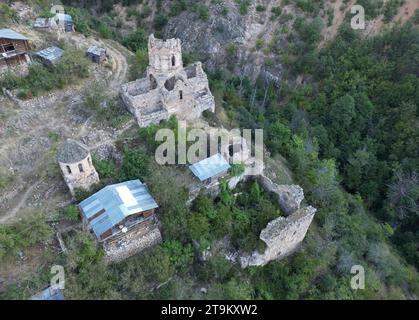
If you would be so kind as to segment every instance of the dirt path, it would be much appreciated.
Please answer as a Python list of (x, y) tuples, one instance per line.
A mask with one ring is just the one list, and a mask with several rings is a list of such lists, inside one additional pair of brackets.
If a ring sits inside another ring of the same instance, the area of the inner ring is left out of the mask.
[(115, 48), (115, 43), (108, 41), (104, 42), (108, 52), (108, 53), (112, 58), (113, 65), (112, 66), (113, 71), (113, 75), (109, 83), (109, 87), (113, 90), (114, 94), (118, 92), (121, 84), (127, 80), (128, 70), (128, 64), (127, 59), (119, 50)]
[[(43, 182), (41, 170), (45, 159), (44, 152), (48, 152), (47, 146), (40, 146), (26, 142), (27, 140), (40, 139), (48, 139), (48, 132), (59, 132), (61, 136), (69, 136), (77, 138), (87, 136), (92, 128), (92, 117), (86, 119), (82, 124), (70, 119), (69, 114), (71, 100), (78, 100), (74, 103), (80, 103), (80, 93), (90, 82), (88, 81), (69, 95), (69, 102), (65, 102), (63, 97), (68, 95), (60, 91), (54, 92), (54, 98), (42, 97), (30, 103), (20, 106), (9, 107), (13, 112), (13, 119), (7, 122), (7, 127), (14, 132), (12, 136), (6, 136), (0, 137), (0, 148), (4, 164), (9, 158), (10, 167), (18, 168), (15, 184), (22, 184), (27, 187), (8, 193), (13, 194), (10, 198), (5, 198), (6, 203), (5, 207), (0, 208), (0, 224), (13, 222), (18, 217), (21, 210), (26, 207), (29, 200), (33, 196), (37, 197), (36, 190)], [(116, 42), (111, 40), (104, 40), (91, 37), (87, 38), (77, 33), (67, 33), (62, 35), (64, 41), (77, 48), (84, 49), (88, 46), (95, 45), (106, 48), (112, 62), (112, 73), (104, 79), (108, 83), (109, 93), (117, 95), (121, 84), (127, 81), (128, 69), (127, 57), (133, 54)], [(23, 168), (13, 163), (23, 147), (26, 153), (28, 144), (33, 148), (34, 158)], [(114, 142), (115, 139), (106, 139), (106, 133), (104, 139), (95, 143), (92, 150), (105, 143)], [(134, 121), (132, 120), (122, 129), (118, 131), (117, 136), (127, 130)]]
[(36, 181), (31, 185), (29, 187), (25, 192), (22, 197), (18, 204), (13, 208), (9, 210), (7, 214), (0, 217), (0, 224), (3, 224), (8, 222), (16, 216), (19, 211), (25, 204), (27, 200), (32, 194), (32, 192), (36, 186), (38, 186), (42, 181), (42, 179)]
[(320, 47), (324, 46), (324, 44), (331, 40), (333, 40), (337, 34), (339, 28), (343, 22), (347, 13), (349, 12), (351, 8), (356, 2), (356, 0), (352, 0), (347, 4), (346, 8), (342, 11), (341, 10), (342, 5), (344, 4), (344, 0), (335, 0), (337, 1), (328, 5), (333, 6), (334, 10), (334, 14), (332, 24), (329, 26), (323, 29), (322, 34), (322, 38), (323, 38), (320, 44)]

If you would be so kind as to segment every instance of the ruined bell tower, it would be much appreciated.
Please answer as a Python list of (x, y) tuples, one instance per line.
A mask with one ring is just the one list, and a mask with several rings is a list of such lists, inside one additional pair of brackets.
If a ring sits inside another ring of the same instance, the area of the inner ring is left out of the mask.
[(72, 139), (68, 139), (60, 145), (57, 152), (56, 159), (60, 167), (64, 179), (72, 195), (75, 196), (75, 189), (80, 188), (89, 190), (92, 185), (99, 182), (99, 177), (93, 165), (91, 156), (88, 147), (80, 142)]
[(181, 48), (181, 43), (180, 39), (169, 39), (165, 41), (160, 39), (156, 39), (154, 35), (150, 35), (148, 43), (149, 65), (147, 72), (148, 76), (153, 76), (156, 80), (164, 81), (169, 78), (178, 73), (183, 69), (182, 53)]

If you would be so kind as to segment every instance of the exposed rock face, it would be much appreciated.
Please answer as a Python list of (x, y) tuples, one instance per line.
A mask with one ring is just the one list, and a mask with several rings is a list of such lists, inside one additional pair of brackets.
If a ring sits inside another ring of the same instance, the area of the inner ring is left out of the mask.
[(249, 255), (243, 255), (239, 257), (239, 261), (242, 268), (250, 266), (262, 266), (270, 261), (280, 259), (292, 254), (303, 240), (310, 225), (314, 217), (316, 210), (313, 206), (310, 206), (299, 209), (287, 218), (280, 217), (268, 223), (265, 229), (263, 229), (260, 235), (260, 239), (266, 243), (267, 247), (264, 253), (254, 252)]
[(134, 115), (140, 127), (145, 127), (152, 123), (157, 124), (162, 121), (168, 119), (170, 115), (175, 114), (179, 120), (192, 120), (197, 118), (206, 110), (215, 111), (215, 103), (214, 98), (210, 91), (207, 77), (200, 62), (195, 63), (184, 68), (182, 60), (181, 43), (179, 39), (169, 39), (166, 41), (160, 40), (151, 35), (149, 39), (148, 48), (150, 65), (147, 69), (147, 77), (122, 85), (120, 94), (123, 102), (128, 110)]
[(207, 21), (199, 20), (193, 12), (184, 12), (170, 20), (164, 30), (164, 35), (166, 38), (173, 37), (180, 38), (184, 44), (184, 49), (189, 52), (198, 50), (206, 61), (206, 66), (211, 70), (215, 70), (216, 66), (225, 62), (225, 56), (224, 47), (228, 44), (245, 44), (246, 26), (245, 17), (239, 14), (238, 9), (234, 1), (224, 1), (224, 4), (209, 5), (210, 13)]

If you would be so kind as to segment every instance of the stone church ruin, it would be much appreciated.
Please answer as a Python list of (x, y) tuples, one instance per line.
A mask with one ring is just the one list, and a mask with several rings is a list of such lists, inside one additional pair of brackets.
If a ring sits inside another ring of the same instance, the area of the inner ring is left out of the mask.
[(133, 114), (140, 127), (145, 127), (151, 124), (157, 124), (164, 120), (167, 120), (172, 114), (176, 114), (177, 118), (181, 120), (192, 120), (201, 116), (202, 112), (206, 110), (215, 111), (215, 103), (214, 98), (209, 88), (207, 76), (203, 70), (201, 62), (197, 62), (185, 67), (183, 65), (180, 39), (169, 39), (165, 41), (155, 38), (151, 35), (148, 42), (149, 65), (146, 72), (146, 77), (122, 85), (120, 95), (123, 102), (128, 111)]

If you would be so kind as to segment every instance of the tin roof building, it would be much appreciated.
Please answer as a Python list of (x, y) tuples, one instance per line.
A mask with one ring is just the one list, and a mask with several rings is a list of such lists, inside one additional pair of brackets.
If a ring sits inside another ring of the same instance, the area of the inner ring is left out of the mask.
[(63, 293), (61, 289), (54, 289), (50, 287), (49, 287), (44, 290), (31, 297), (31, 300), (64, 300), (64, 296)]
[(190, 166), (189, 167), (193, 174), (198, 177), (200, 181), (204, 181), (210, 178), (215, 178), (222, 174), (226, 172), (231, 168), (229, 164), (220, 153), (218, 153), (210, 157), (200, 161)]
[(28, 40), (28, 38), (27, 38), (21, 34), (13, 30), (9, 29), (0, 29), (0, 38), (15, 40)]
[(30, 48), (28, 39), (23, 35), (13, 30), (9, 29), (0, 29), (0, 69), (3, 69), (5, 67), (11, 67), (29, 62), (30, 60), (28, 54)]
[(121, 232), (126, 233), (129, 229), (151, 217), (154, 213), (154, 209), (159, 207), (148, 191), (146, 185), (137, 179), (107, 186), (83, 201), (79, 205), (84, 220), (99, 240), (103, 240)]
[(69, 32), (75, 31), (74, 30), (74, 26), (72, 17), (70, 15), (61, 13), (57, 13), (55, 16), (55, 20), (57, 24), (63, 23), (64, 31)]
[(35, 56), (43, 62), (47, 64), (53, 64), (57, 62), (62, 58), (64, 54), (64, 50), (61, 49), (57, 47), (50, 47), (45, 49), (44, 49), (35, 53)]
[(86, 52), (86, 56), (94, 62), (96, 63), (100, 63), (104, 60), (106, 59), (106, 49), (100, 47), (94, 46), (90, 46)]

